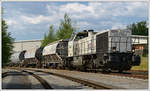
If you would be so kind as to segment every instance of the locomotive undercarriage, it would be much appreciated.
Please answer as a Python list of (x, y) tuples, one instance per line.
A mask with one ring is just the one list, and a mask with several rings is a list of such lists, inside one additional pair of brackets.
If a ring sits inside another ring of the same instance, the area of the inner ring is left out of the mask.
[[(132, 66), (139, 65), (140, 63), (140, 57), (130, 52), (128, 53), (122, 53), (116, 52), (114, 53), (100, 54), (86, 55), (78, 56), (67, 58), (62, 59), (62, 61), (60, 62), (58, 62), (59, 59), (58, 59), (55, 56), (46, 55), (48, 56), (43, 57), (43, 61), (41, 61), (41, 63), (36, 62), (38, 61), (30, 61), (33, 60), (37, 60), (35, 59), (29, 59), (24, 62), (24, 66), (29, 67), (36, 67), (41, 64), (42, 68), (54, 68), (69, 69), (73, 69), (83, 71), (99, 69), (105, 71), (111, 71), (116, 70), (120, 72), (121, 72), (125, 70), (130, 70)], [(48, 58), (53, 58), (54, 61), (55, 58), (55, 62), (51, 60)], [(56, 59), (58, 60), (57, 61), (56, 63)]]
[(140, 57), (138, 55), (134, 55), (134, 54), (130, 52), (128, 53), (122, 53), (117, 52), (113, 53), (109, 53), (103, 55), (105, 56), (97, 58), (100, 60), (100, 64), (99, 68), (103, 70), (104, 71), (111, 71), (116, 70), (120, 72), (124, 71), (125, 70), (130, 70), (132, 66), (135, 66), (140, 64)]
[[(71, 59), (73, 60), (68, 61), (68, 65), (65, 66), (69, 68), (70, 69), (74, 69), (84, 71), (98, 69), (100, 69), (104, 71), (115, 71), (113, 70), (121, 72), (126, 70), (130, 70), (133, 65), (136, 66), (134, 65), (139, 65), (140, 63), (140, 59), (139, 59), (140, 57), (130, 52), (128, 53), (117, 53), (117, 52), (115, 53), (100, 54), (94, 55), (95, 54), (91, 55), (77, 56), (76, 56)], [(99, 55), (104, 55), (102, 56)], [(134, 61), (135, 60), (137, 61)]]
[(132, 53), (107, 53), (109, 54), (105, 54), (103, 57), (100, 62), (101, 64), (100, 68), (101, 68), (105, 71), (109, 71), (116, 70), (120, 72), (122, 72), (124, 70), (130, 70), (130, 69), (132, 65)]
[(97, 64), (96, 61), (97, 63), (96, 57), (97, 59), (96, 55), (92, 54), (94, 55), (87, 55), (77, 56), (69, 58), (68, 63), (69, 64), (65, 66), (69, 68), (69, 69), (73, 69), (83, 71), (85, 71), (89, 69), (96, 69)]

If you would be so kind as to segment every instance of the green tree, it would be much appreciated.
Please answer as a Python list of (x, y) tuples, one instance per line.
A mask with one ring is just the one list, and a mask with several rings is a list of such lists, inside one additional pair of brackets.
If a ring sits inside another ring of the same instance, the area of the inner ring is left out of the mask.
[(139, 21), (141, 22), (131, 24), (126, 27), (132, 31), (132, 35), (141, 35), (148, 36), (148, 29), (146, 21)]
[(8, 27), (5, 21), (2, 19), (2, 67), (4, 67), (7, 63), (11, 61), (10, 59), (12, 54), (13, 54), (13, 45), (14, 39), (9, 35), (11, 35), (10, 32), (7, 31)]
[(47, 36), (45, 32), (44, 37), (44, 39), (42, 41), (41, 46), (43, 46), (43, 47), (47, 45)]
[(48, 43), (50, 43), (54, 41), (55, 41), (55, 37), (53, 25), (51, 25), (49, 29), (49, 33), (47, 37), (48, 41)]
[(41, 46), (45, 46), (50, 43), (56, 40), (55, 37), (53, 25), (51, 25), (49, 29), (49, 31), (48, 35), (44, 34), (44, 38), (42, 42)]
[(71, 21), (71, 17), (70, 19), (66, 13), (64, 16), (64, 20), (61, 20), (61, 22), (59, 28), (56, 33), (55, 35), (54, 31), (55, 31), (52, 24), (51, 26), (50, 26), (48, 35), (44, 34), (44, 38), (42, 42), (41, 46), (46, 46), (48, 44), (57, 40), (64, 39), (69, 39), (71, 37), (72, 33), (76, 31), (76, 30), (75, 26), (74, 28)]
[(62, 39), (69, 39), (71, 37), (72, 33), (76, 31), (76, 30), (75, 26), (74, 28), (72, 24), (71, 17), (70, 19), (66, 13), (64, 16), (64, 20), (61, 20), (61, 22), (59, 28), (56, 33), (57, 40)]

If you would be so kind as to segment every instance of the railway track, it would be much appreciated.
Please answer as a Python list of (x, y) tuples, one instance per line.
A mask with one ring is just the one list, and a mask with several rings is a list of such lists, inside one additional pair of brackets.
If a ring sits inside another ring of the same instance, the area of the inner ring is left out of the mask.
[(148, 79), (148, 72), (147, 71), (135, 70), (126, 71), (121, 73), (119, 72), (104, 72), (97, 70), (98, 71), (93, 70), (89, 70), (91, 71), (86, 71), (90, 73), (90, 72), (93, 73), (97, 73), (111, 75), (119, 76), (126, 77), (136, 78), (143, 79)]
[(129, 70), (131, 71), (127, 71), (135, 74), (139, 74), (148, 75), (148, 71), (138, 70)]
[(31, 72), (24, 70), (22, 71), (25, 72), (31, 75), (37, 79), (42, 85), (45, 89), (52, 89), (52, 87), (41, 77), (37, 75), (32, 72)]
[(2, 72), (2, 78), (6, 77), (7, 75), (8, 77), (8, 72), (4, 72), (3, 74)]
[(87, 71), (87, 72), (91, 73), (89, 72), (94, 73), (98, 73), (102, 74), (113, 75), (118, 76), (127, 77), (136, 78), (143, 79), (147, 80), (148, 78), (148, 72), (147, 71), (135, 70), (126, 71), (121, 73), (117, 72), (113, 72), (107, 73), (109, 72), (105, 73), (99, 70), (94, 71), (96, 70), (91, 70)]
[(37, 70), (29, 69), (33, 71), (46, 73), (52, 75), (60, 77), (73, 81), (84, 85), (87, 86), (91, 87), (95, 89), (121, 89), (116, 87), (115, 87), (101, 83), (97, 83), (86, 80), (82, 79), (76, 78), (69, 76), (64, 75), (55, 73), (45, 71)]
[(144, 74), (131, 72), (125, 72), (123, 73), (110, 73), (110, 75), (122, 76), (126, 77), (137, 78), (144, 79), (148, 79), (148, 74)]

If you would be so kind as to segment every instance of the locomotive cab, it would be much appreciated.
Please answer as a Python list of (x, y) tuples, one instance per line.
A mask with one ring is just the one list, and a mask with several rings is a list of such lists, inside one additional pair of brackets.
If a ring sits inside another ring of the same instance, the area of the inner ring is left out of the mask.
[(68, 58), (69, 56), (72, 61), (72, 57), (74, 56), (74, 46), (78, 40), (82, 39), (86, 37), (88, 37), (88, 32), (85, 30), (82, 32), (76, 33), (78, 34), (73, 33), (68, 43)]

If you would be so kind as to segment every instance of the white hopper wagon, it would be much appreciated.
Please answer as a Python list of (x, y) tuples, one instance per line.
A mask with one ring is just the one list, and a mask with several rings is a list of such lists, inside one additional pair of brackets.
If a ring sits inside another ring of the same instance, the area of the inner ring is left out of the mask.
[(64, 61), (67, 55), (67, 51), (68, 47), (67, 49), (68, 44), (68, 40), (57, 40), (59, 41), (53, 42), (44, 47), (42, 55), (43, 55), (42, 58), (42, 63), (44, 67), (48, 67), (53, 66), (57, 67), (59, 65), (63, 64)]

